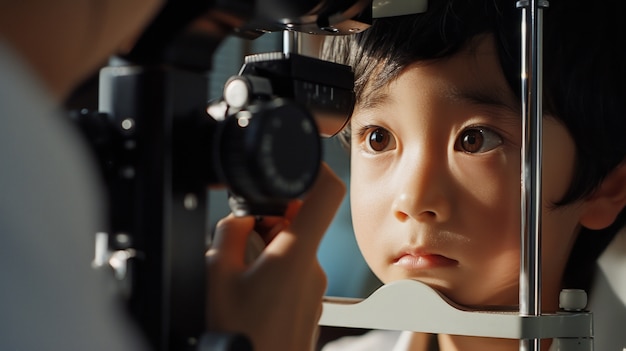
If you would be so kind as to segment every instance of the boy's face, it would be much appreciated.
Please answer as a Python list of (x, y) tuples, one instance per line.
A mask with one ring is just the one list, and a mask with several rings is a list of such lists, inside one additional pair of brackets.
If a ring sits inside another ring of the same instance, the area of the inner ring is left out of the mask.
[[(406, 68), (399, 77), (358, 105), (352, 117), (351, 175), (351, 202), (355, 233), (363, 255), (375, 274), (384, 282), (407, 278), (420, 280), (439, 290), (457, 303), (471, 306), (492, 305), (516, 305), (518, 301), (520, 225), (521, 116), (517, 99), (506, 84), (491, 37), (477, 38), (475, 45), (446, 60), (416, 63)], [(580, 208), (577, 204), (552, 209), (551, 204), (561, 198), (570, 183), (574, 162), (574, 144), (564, 127), (550, 117), (544, 117), (543, 204), (543, 277), (544, 305), (547, 310), (556, 310), (562, 272), (577, 231)]]

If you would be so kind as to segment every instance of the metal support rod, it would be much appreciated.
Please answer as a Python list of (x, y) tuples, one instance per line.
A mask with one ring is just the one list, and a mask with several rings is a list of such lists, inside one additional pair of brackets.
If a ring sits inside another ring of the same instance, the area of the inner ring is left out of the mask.
[[(548, 0), (526, 0), (517, 2), (518, 8), (522, 8), (522, 66), (521, 70), (522, 94), (522, 172), (521, 221), (520, 280), (519, 295), (521, 315), (536, 316), (541, 315), (541, 215), (542, 135), (542, 48), (543, 23), (542, 9), (548, 6)], [(527, 351), (540, 350), (540, 344), (538, 339), (520, 340), (520, 350)]]
[(283, 31), (283, 54), (288, 55), (291, 53), (300, 54), (302, 50), (300, 36), (299, 32), (291, 30)]

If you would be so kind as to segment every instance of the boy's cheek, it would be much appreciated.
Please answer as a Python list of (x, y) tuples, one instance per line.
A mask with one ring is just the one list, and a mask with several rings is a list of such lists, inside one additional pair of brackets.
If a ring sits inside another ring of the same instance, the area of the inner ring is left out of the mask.
[[(560, 271), (564, 266), (569, 257), (571, 249), (576, 238), (579, 230), (580, 207), (577, 203), (554, 209), (544, 208), (542, 215), (542, 246), (544, 266), (544, 270), (549, 271), (553, 270)], [(560, 276), (554, 278), (560, 281)]]
[(543, 129), (543, 151), (542, 188), (544, 200), (547, 206), (559, 201), (565, 194), (571, 183), (574, 174), (575, 158), (575, 145), (573, 140), (565, 128), (557, 121), (551, 118), (544, 118)]

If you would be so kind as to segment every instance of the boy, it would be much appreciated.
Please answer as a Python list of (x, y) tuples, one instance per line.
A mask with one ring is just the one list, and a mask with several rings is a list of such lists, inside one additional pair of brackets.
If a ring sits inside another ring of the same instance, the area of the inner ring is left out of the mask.
[[(354, 228), (359, 246), (371, 270), (385, 283), (400, 279), (418, 279), (437, 289), (457, 303), (481, 309), (499, 305), (517, 309), (519, 292), (521, 119), (520, 93), (520, 34), (521, 12), (512, 1), (432, 0), (425, 14), (377, 20), (369, 30), (354, 37), (332, 38), (326, 45), (325, 55), (355, 68), (357, 102), (350, 125), (344, 134), (351, 148), (351, 201)], [(622, 166), (626, 153), (626, 110), (624, 82), (626, 78), (624, 40), (626, 29), (617, 15), (625, 12), (623, 2), (611, 0), (585, 7), (587, 2), (553, 0), (544, 11), (544, 76), (542, 250), (542, 304), (544, 313), (558, 310), (558, 295), (561, 288), (589, 288), (595, 259), (624, 224), (623, 208), (626, 203), (626, 167)], [(520, 342), (513, 340), (441, 335), (437, 337), (440, 350), (517, 350)], [(417, 333), (407, 344), (417, 346)], [(423, 345), (406, 349), (423, 350)]]

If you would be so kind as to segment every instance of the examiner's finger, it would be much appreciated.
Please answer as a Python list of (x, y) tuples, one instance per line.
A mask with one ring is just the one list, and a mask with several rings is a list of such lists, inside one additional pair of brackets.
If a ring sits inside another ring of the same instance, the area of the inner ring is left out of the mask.
[(272, 246), (279, 250), (284, 250), (284, 245), (293, 246), (290, 251), (295, 255), (299, 255), (308, 254), (309, 256), (314, 255), (321, 240), (341, 203), (346, 192), (345, 184), (332, 171), (326, 164), (322, 164), (319, 174), (313, 186), (306, 196), (300, 207), (298, 212), (292, 220), (288, 227), (270, 243), (268, 249), (273, 250)]
[(302, 203), (302, 200), (296, 199), (291, 201), (290, 201), (283, 216), (279, 217), (275, 216), (267, 216), (257, 219), (254, 229), (261, 236), (267, 245), (272, 240), (279, 232), (288, 227), (292, 220), (297, 214)]
[(254, 219), (251, 217), (236, 217), (231, 214), (218, 222), (212, 244), (206, 255), (208, 258), (209, 262), (214, 259), (218, 259), (227, 264), (233, 265), (233, 267), (242, 266), (245, 264), (245, 258), (248, 235), (252, 231), (254, 224)]

